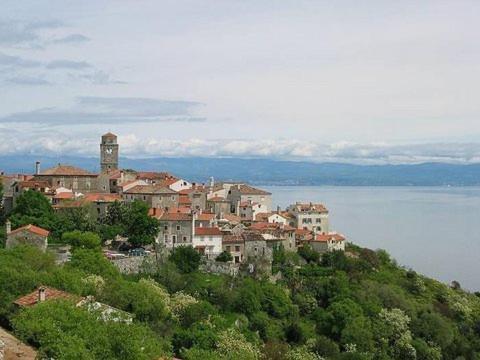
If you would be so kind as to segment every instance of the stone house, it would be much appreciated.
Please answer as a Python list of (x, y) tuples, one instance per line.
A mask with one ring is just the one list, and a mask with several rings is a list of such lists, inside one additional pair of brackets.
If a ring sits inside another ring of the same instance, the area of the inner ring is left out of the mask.
[(244, 261), (245, 243), (243, 236), (239, 235), (224, 235), (222, 242), (222, 250), (228, 252), (232, 255), (234, 263), (240, 263)]
[(249, 200), (250, 201), (240, 203), (239, 210), (239, 214), (243, 222), (244, 221), (253, 221), (256, 219), (257, 215), (261, 213), (266, 213), (267, 209), (266, 205), (252, 202)]
[(273, 252), (272, 247), (269, 246), (264, 238), (261, 234), (254, 232), (243, 232), (242, 236), (244, 240), (244, 256), (247, 261), (253, 261), (262, 259), (271, 262), (273, 259)]
[(10, 221), (7, 221), (6, 226), (6, 248), (12, 248), (19, 245), (31, 245), (37, 247), (44, 252), (46, 251), (48, 245), (48, 241), (49, 231), (31, 224), (12, 230)]
[(295, 217), (295, 227), (301, 229), (305, 229), (316, 232), (325, 234), (329, 234), (329, 213), (325, 206), (321, 204), (307, 203), (303, 203), (297, 202), (297, 203), (288, 207), (287, 211)]
[(223, 197), (217, 196), (211, 198), (206, 201), (206, 206), (208, 211), (213, 213), (219, 216), (223, 216), (225, 214), (229, 214), (231, 211), (231, 204), (229, 200)]
[(17, 198), (25, 192), (29, 190), (36, 191), (41, 193), (45, 196), (51, 200), (55, 193), (54, 189), (50, 185), (47, 181), (24, 180), (22, 181), (16, 181), (11, 185), (12, 203), (12, 207), (16, 206)]
[(254, 223), (250, 226), (250, 230), (255, 231), (259, 233), (264, 237), (268, 244), (272, 248), (281, 246), (287, 251), (296, 251), (296, 243), (295, 228), (279, 223), (272, 223), (265, 222), (261, 223)]
[(230, 187), (227, 197), (231, 204), (231, 212), (239, 214), (239, 210), (240, 204), (249, 202), (254, 203), (260, 204), (265, 206), (263, 212), (268, 212), (271, 208), (271, 193), (245, 184), (237, 184)]
[(103, 188), (100, 185), (98, 174), (91, 173), (83, 169), (68, 165), (57, 164), (57, 166), (35, 174), (34, 176), (34, 180), (47, 182), (51, 188), (64, 187), (75, 191), (84, 192), (96, 191), (107, 192), (109, 191), (106, 184)]
[(166, 248), (171, 249), (177, 246), (188, 245), (192, 245), (192, 239), (194, 218), (192, 214), (163, 212), (160, 214), (156, 214), (153, 216), (157, 217), (160, 223), (159, 233), (157, 239), (157, 243), (164, 245)]
[(346, 239), (342, 234), (332, 232), (328, 234), (317, 234), (307, 239), (300, 242), (300, 245), (309, 244), (312, 248), (314, 250), (320, 253), (324, 253), (334, 251), (345, 251)]
[(123, 192), (122, 199), (126, 202), (131, 202), (138, 200), (146, 202), (150, 208), (160, 208), (162, 209), (177, 208), (179, 203), (179, 194), (176, 192), (166, 187), (159, 185), (137, 185)]

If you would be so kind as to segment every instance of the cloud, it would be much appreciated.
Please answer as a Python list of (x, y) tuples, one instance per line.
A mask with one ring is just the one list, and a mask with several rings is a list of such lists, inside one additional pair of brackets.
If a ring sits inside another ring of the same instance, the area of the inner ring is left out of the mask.
[(7, 54), (0, 52), (0, 66), (4, 66), (20, 68), (24, 68), (41, 67), (42, 63), (38, 61), (34, 60), (26, 59), (16, 56), (7, 55)]
[(8, 77), (4, 79), (5, 82), (11, 84), (19, 85), (38, 86), (47, 85), (51, 85), (51, 83), (43, 78), (42, 77), (20, 76), (14, 76), (12, 77)]
[(94, 66), (89, 63), (85, 61), (60, 60), (56, 60), (48, 63), (46, 66), (47, 69), (63, 69), (80, 70), (92, 68)]
[(118, 84), (127, 84), (127, 82), (113, 79), (110, 74), (107, 73), (101, 70), (95, 70), (92, 72), (88, 73), (78, 76), (79, 79), (85, 80), (93, 84), (99, 85)]
[(14, 46), (43, 47), (44, 42), (39, 32), (43, 30), (54, 29), (64, 27), (64, 25), (61, 21), (57, 20), (34, 21), (30, 22), (7, 20), (0, 20), (0, 45)]
[(70, 35), (60, 38), (53, 40), (52, 43), (57, 44), (74, 44), (91, 41), (91, 39), (81, 34), (70, 34)]
[(48, 125), (76, 125), (106, 123), (114, 124), (135, 122), (140, 123), (185, 122), (205, 122), (205, 118), (193, 116), (191, 113), (201, 103), (190, 101), (172, 101), (159, 99), (143, 98), (94, 97), (79, 97), (75, 105), (69, 109), (43, 108), (27, 112), (20, 112), (0, 117), (0, 123), (24, 123)]
[[(152, 138), (143, 138), (132, 135), (119, 135), (119, 141), (122, 156), (133, 158), (158, 157), (213, 157), (258, 158), (315, 162), (329, 162), (363, 164), (413, 164), (431, 162), (466, 164), (480, 163), (480, 143), (440, 143), (406, 144), (399, 145), (371, 143), (361, 144), (342, 142), (328, 144), (317, 142), (307, 142), (296, 139), (267, 139), (263, 140), (227, 139), (208, 140), (195, 138), (184, 140)], [(97, 156), (98, 144), (98, 135), (80, 135), (74, 132), (65, 133), (54, 129), (31, 131), (22, 131), (0, 126), (0, 153), (7, 155), (31, 153), (49, 155), (62, 155)]]

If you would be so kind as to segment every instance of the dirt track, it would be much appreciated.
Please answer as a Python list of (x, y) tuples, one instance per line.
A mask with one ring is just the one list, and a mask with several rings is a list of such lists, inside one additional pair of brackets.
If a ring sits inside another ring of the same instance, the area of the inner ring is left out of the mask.
[(15, 360), (19, 359), (24, 360), (34, 360), (36, 357), (36, 351), (31, 347), (26, 345), (9, 333), (2, 328), (0, 328), (0, 338), (5, 344), (5, 349), (4, 360)]

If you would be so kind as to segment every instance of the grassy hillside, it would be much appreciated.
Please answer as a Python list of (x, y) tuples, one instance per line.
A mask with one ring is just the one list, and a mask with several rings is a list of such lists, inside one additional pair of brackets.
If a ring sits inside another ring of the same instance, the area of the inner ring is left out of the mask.
[[(55, 265), (54, 259), (31, 248), (17, 248), (13, 250), (0, 250), (0, 321), (5, 326), (11, 326), (15, 334), (40, 350), (42, 355), (59, 359), (157, 359), (162, 355), (193, 359), (478, 359), (480, 355), (480, 300), (477, 296), (424, 277), (398, 266), (384, 251), (374, 251), (351, 246), (347, 254), (333, 253), (320, 259), (306, 250), (301, 255), (279, 251), (275, 253), (274, 271), (281, 271), (282, 279), (275, 284), (265, 279), (237, 278), (205, 274), (197, 271), (186, 273), (180, 271), (173, 262), (167, 261), (152, 276), (123, 277), (97, 250), (76, 249), (70, 263), (62, 267)], [(96, 316), (67, 302), (48, 301), (27, 310), (18, 310), (11, 302), (16, 298), (31, 291), (40, 284), (52, 286), (79, 295), (93, 295), (99, 300), (135, 315), (134, 325), (127, 325), (100, 321)]]

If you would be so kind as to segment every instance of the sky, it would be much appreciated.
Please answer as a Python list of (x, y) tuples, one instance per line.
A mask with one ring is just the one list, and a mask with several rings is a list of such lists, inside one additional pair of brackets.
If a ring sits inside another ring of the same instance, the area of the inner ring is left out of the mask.
[(480, 1), (403, 1), (205, 0), (199, 1), (127, 0), (23, 0), (0, 0), (0, 155), (29, 153), (40, 154), (98, 156), (99, 135), (108, 131), (118, 134), (123, 156), (136, 157), (171, 156), (225, 156), (364, 163), (414, 163), (430, 161), (461, 163), (480, 163), (480, 41)]

